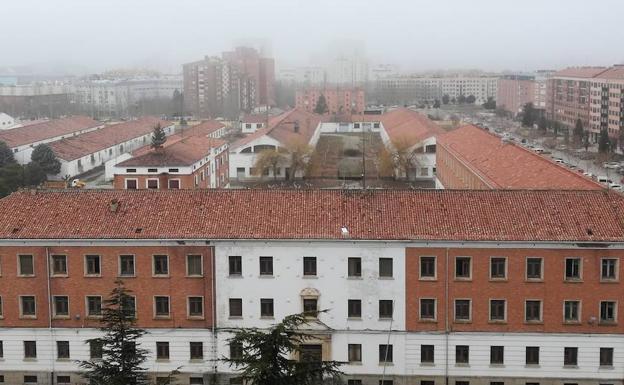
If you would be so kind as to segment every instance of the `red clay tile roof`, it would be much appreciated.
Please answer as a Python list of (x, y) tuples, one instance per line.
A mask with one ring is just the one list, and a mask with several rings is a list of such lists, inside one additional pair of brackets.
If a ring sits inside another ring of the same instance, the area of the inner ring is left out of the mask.
[(560, 77), (583, 78), (591, 78), (596, 76), (608, 69), (605, 67), (571, 67), (556, 72), (551, 76), (556, 77)]
[(103, 124), (85, 116), (74, 116), (71, 117), (40, 122), (13, 129), (0, 132), (0, 141), (4, 142), (10, 147), (16, 147), (65, 135), (90, 128), (96, 127)]
[(101, 129), (51, 143), (50, 146), (58, 158), (68, 161), (74, 160), (105, 149), (115, 145), (146, 134), (153, 131), (155, 125), (160, 123), (163, 128), (173, 124), (153, 117), (144, 117), (137, 120), (129, 121), (108, 126)]
[(618, 65), (611, 67), (605, 71), (596, 76), (596, 78), (602, 79), (613, 80), (624, 80), (624, 64), (620, 65)]
[[(352, 240), (535, 241), (624, 242), (624, 196), (610, 191), (479, 190), (258, 190), (102, 190), (20, 191), (0, 200), (0, 239), (343, 239), (341, 227), (346, 227)], [(110, 208), (113, 200), (119, 202), (116, 211)]]
[(227, 143), (224, 140), (199, 136), (188, 136), (190, 137), (179, 138), (169, 145), (164, 146), (162, 150), (158, 151), (151, 149), (142, 154), (118, 163), (116, 166), (123, 167), (140, 167), (173, 166), (189, 166), (199, 161), (210, 154), (212, 148), (217, 148)]
[(183, 128), (184, 135), (206, 136), (226, 126), (222, 123), (214, 120), (206, 120), (199, 124), (195, 125), (190, 125)]
[(417, 112), (404, 108), (400, 108), (381, 115), (381, 121), (385, 130), (392, 141), (404, 141), (413, 145), (425, 139), (445, 133), (446, 131), (427, 117)]
[(451, 132), (441, 135), (437, 139), (437, 145), (445, 148), (479, 176), (494, 189), (588, 189), (593, 190), (604, 189), (602, 185), (571, 170), (559, 165), (544, 157), (512, 143), (505, 143), (497, 136), (473, 125), (465, 125)]

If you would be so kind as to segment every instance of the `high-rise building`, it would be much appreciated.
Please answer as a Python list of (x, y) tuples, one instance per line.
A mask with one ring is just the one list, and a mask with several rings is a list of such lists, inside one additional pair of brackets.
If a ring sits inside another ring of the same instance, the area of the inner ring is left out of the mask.
[(222, 53), (222, 57), (206, 57), (200, 61), (184, 64), (183, 68), (184, 84), (184, 101), (186, 110), (200, 117), (237, 116), (240, 111), (249, 111), (260, 105), (274, 105), (275, 95), (274, 84), (275, 80), (274, 67), (274, 59), (262, 57), (256, 49), (247, 47), (239, 47), (232, 51)]

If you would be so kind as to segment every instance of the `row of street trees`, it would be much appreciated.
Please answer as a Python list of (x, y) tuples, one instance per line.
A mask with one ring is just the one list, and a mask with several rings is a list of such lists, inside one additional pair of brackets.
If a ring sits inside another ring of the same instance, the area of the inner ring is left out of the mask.
[[(237, 328), (225, 330), (233, 335), (229, 340), (230, 345), (241, 346), (240, 355), (233, 357), (217, 358), (238, 371), (239, 377), (247, 383), (255, 385), (304, 385), (341, 384), (339, 367), (342, 363), (335, 361), (311, 360), (304, 356), (302, 346), (315, 337), (301, 329), (318, 317), (319, 312), (290, 315), (267, 330), (255, 328)], [(128, 305), (132, 302), (131, 291), (126, 288), (123, 281), (118, 280), (108, 299), (104, 300), (100, 325), (101, 337), (87, 340), (87, 344), (97, 347), (99, 358), (79, 362), (83, 377), (92, 385), (150, 385), (144, 365), (150, 352), (140, 346), (140, 339), (148, 332), (136, 326), (136, 318), (134, 309)], [(160, 378), (156, 385), (165, 385), (174, 384), (181, 367), (177, 369)]]
[(61, 168), (61, 164), (50, 147), (45, 144), (36, 145), (31, 155), (31, 161), (25, 165), (20, 165), (16, 160), (11, 149), (6, 143), (0, 141), (0, 198), (13, 192), (22, 187), (26, 187), (37, 186), (47, 180), (47, 175), (55, 175), (59, 173)]

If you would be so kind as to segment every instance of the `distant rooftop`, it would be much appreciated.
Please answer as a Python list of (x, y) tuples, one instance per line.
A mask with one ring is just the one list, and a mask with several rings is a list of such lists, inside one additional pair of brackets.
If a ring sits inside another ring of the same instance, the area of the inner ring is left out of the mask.
[(73, 116), (73, 117), (37, 122), (33, 124), (26, 123), (24, 126), (0, 132), (0, 141), (4, 142), (10, 147), (17, 147), (58, 137), (102, 125), (103, 124), (85, 116)]

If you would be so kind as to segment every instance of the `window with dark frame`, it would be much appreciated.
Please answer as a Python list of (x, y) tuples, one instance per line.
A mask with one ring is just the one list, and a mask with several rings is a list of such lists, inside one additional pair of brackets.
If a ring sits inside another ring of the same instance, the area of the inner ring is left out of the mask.
[(527, 279), (532, 279), (537, 280), (542, 279), (542, 258), (527, 258), (526, 263), (527, 264), (526, 269), (527, 267), (526, 275)]
[(21, 315), (24, 316), (28, 317), (32, 317), (36, 316), (36, 301), (34, 296), (21, 296), (20, 298), (21, 310)]
[(421, 363), (434, 363), (434, 345), (421, 345)]
[(101, 273), (100, 256), (98, 255), (86, 255), (85, 257), (86, 269), (86, 274), (89, 275), (100, 275)]
[(393, 301), (391, 300), (379, 300), (379, 318), (386, 319), (391, 319), (393, 316)]
[(57, 378), (56, 383), (59, 384), (68, 384), (72, 381), (71, 380), (70, 376), (66, 375), (58, 375)]
[(539, 359), (540, 347), (528, 346), (527, 345), (525, 353), (526, 357), (526, 365), (539, 365)]
[(393, 345), (380, 344), (379, 347), (379, 362), (382, 363), (392, 363), (393, 361)]
[(190, 353), (190, 359), (193, 360), (202, 360), (203, 358), (203, 342), (191, 342), (189, 343)]
[(600, 323), (614, 323), (616, 320), (616, 303), (613, 301), (600, 301)]
[(272, 276), (273, 274), (273, 257), (269, 256), (262, 256), (260, 257), (259, 258), (259, 267), (260, 275), (263, 276)]
[(469, 346), (467, 345), (456, 345), (456, 356), (455, 358), (456, 364), (468, 364), (469, 362)]
[(455, 313), (454, 313), (456, 321), (470, 321), (470, 311), (471, 301), (466, 299), (456, 299), (455, 302)]
[(434, 299), (420, 299), (420, 318), (424, 320), (434, 320), (436, 317), (435, 310), (436, 304), (436, 300)]
[(243, 347), (242, 343), (238, 342), (230, 342), (229, 346), (230, 354), (230, 359), (235, 360), (239, 360), (243, 358)]
[(601, 279), (606, 280), (613, 280), (617, 279), (617, 268), (618, 260), (614, 258), (603, 258), (601, 261)]
[(471, 278), (471, 257), (455, 257), (455, 278), (463, 279), (467, 279)]
[(169, 274), (169, 270), (168, 257), (167, 255), (154, 255), (153, 258), (153, 265), (154, 275), (167, 275)]
[(490, 364), (495, 365), (500, 365), (504, 364), (504, 346), (490, 346)]
[(303, 257), (303, 275), (306, 276), (316, 276), (317, 274), (317, 261), (316, 257)]
[(229, 301), (229, 316), (232, 317), (242, 317), (242, 299), (240, 298), (230, 298)]
[(525, 322), (537, 322), (541, 321), (541, 300), (527, 300), (525, 303)]
[(189, 316), (192, 317), (203, 317), (204, 313), (203, 312), (203, 298), (201, 297), (188, 297), (188, 306)]
[(379, 277), (388, 278), (394, 277), (393, 276), (393, 259), (391, 258), (379, 258)]
[(500, 257), (492, 257), (490, 260), (490, 279), (506, 279), (506, 258)]
[(361, 362), (362, 360), (362, 345), (360, 344), (348, 344), (348, 362), (350, 363), (357, 362)]
[(147, 179), (147, 189), (158, 189), (158, 179)]
[(579, 315), (580, 302), (577, 300), (568, 300), (564, 302), (564, 322), (579, 322), (579, 318), (580, 314)]
[(156, 317), (169, 317), (170, 313), (170, 308), (169, 297), (167, 296), (157, 296), (154, 298), (155, 302), (155, 313)]
[(156, 358), (159, 360), (168, 360), (170, 356), (169, 355), (169, 342), (156, 342)]
[(187, 255), (187, 276), (203, 276), (202, 255)]
[(316, 316), (318, 312), (318, 299), (316, 298), (304, 298), (303, 301), (303, 311), (306, 316)]
[(34, 259), (33, 255), (20, 255), (18, 256), (19, 262), (19, 275), (24, 276), (33, 276), (34, 274)]
[(361, 258), (357, 257), (349, 257), (348, 260), (348, 277), (361, 277), (362, 273), (362, 265)]
[(57, 346), (57, 359), (69, 359), (70, 357), (70, 348), (69, 341), (58, 341), (56, 342)]
[(135, 265), (134, 256), (132, 255), (122, 255), (119, 257), (120, 267), (120, 275), (123, 276), (134, 276), (135, 274)]
[(102, 359), (103, 355), (103, 347), (101, 342), (97, 340), (93, 340), (89, 341), (89, 350), (90, 358), (93, 359)]
[(436, 257), (420, 257), (420, 278), (436, 278)]
[(230, 256), (228, 257), (229, 267), (229, 275), (232, 276), (238, 276), (242, 275), (242, 257), (240, 256)]
[(53, 255), (51, 256), (52, 260), (52, 274), (55, 275), (67, 275), (67, 256), (65, 255)]
[(581, 258), (565, 258), (565, 280), (577, 280), (581, 279)]
[(273, 299), (265, 298), (260, 299), (260, 303), (261, 317), (273, 317), (274, 315), (274, 303)]
[(357, 299), (349, 299), (348, 302), (348, 318), (361, 318), (361, 300)]
[(102, 300), (100, 296), (87, 296), (87, 315), (90, 316), (101, 316), (102, 314)]
[(54, 315), (58, 317), (69, 316), (69, 300), (68, 296), (55, 296), (53, 297), (54, 309)]
[(576, 347), (564, 347), (564, 366), (577, 366), (578, 364), (578, 348)]
[(125, 299), (121, 305), (122, 310), (126, 313), (127, 316), (131, 317), (136, 318), (136, 299), (134, 296), (130, 296), (125, 298)]
[(126, 187), (126, 189), (136, 189), (138, 188), (137, 181), (136, 179), (125, 179)]
[(506, 300), (500, 300), (494, 299), (490, 301), (490, 321), (505, 321), (506, 317), (505, 310), (506, 304)]
[(24, 358), (28, 359), (32, 359), (37, 357), (37, 350), (36, 341), (25, 341), (23, 342), (24, 348)]
[(24, 374), (23, 379), (24, 384), (37, 384), (38, 380), (36, 375), (25, 375)]
[(614, 348), (610, 347), (601, 347), (600, 350), (600, 357), (599, 362), (600, 366), (605, 367), (612, 367), (613, 365)]

